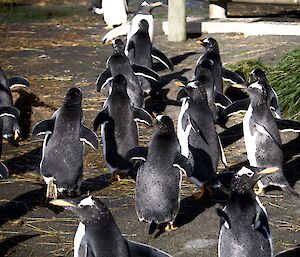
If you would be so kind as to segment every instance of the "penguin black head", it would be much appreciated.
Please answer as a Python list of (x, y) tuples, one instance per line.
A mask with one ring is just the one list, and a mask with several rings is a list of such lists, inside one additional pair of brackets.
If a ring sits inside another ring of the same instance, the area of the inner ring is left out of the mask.
[(231, 184), (230, 188), (232, 193), (240, 195), (245, 194), (254, 194), (253, 189), (254, 186), (257, 182), (259, 180), (263, 177), (269, 174), (271, 174), (278, 171), (279, 167), (259, 168), (255, 168), (253, 167), (249, 168), (243, 167), (237, 172), (236, 172), (231, 182)]
[(112, 44), (114, 51), (115, 55), (117, 53), (124, 53), (125, 45), (124, 47), (124, 42), (120, 39), (116, 39), (114, 40), (113, 40)]
[(125, 76), (121, 74), (117, 74), (119, 75), (114, 76), (112, 83), (113, 88), (112, 86), (113, 91), (126, 91), (126, 89), (127, 81)]
[(188, 82), (185, 86), (182, 82), (180, 86), (182, 86), (186, 92), (192, 102), (197, 103), (204, 102), (202, 101), (207, 101), (207, 96), (206, 91), (203, 85), (197, 80), (193, 81)]
[(92, 225), (101, 222), (106, 222), (109, 220), (113, 219), (113, 218), (110, 212), (106, 206), (98, 199), (91, 196), (87, 197), (81, 197), (70, 199), (61, 199), (53, 200), (52, 199), (51, 204), (64, 207), (70, 210), (76, 214), (84, 225)]
[(152, 10), (157, 7), (161, 6), (164, 4), (161, 2), (157, 2), (149, 3), (148, 1), (144, 1), (144, 3), (143, 1), (137, 11), (138, 14), (151, 14)]
[(265, 73), (263, 70), (258, 68), (259, 69), (253, 69), (250, 74), (251, 74), (251, 76), (254, 82), (258, 82), (257, 81), (261, 83), (265, 83), (267, 80)]
[(174, 125), (172, 120), (169, 116), (165, 115), (159, 115), (155, 118), (157, 119), (157, 124), (158, 134), (164, 134), (162, 135), (171, 134), (175, 134), (175, 132)]
[(268, 96), (267, 92), (267, 88), (264, 83), (259, 82), (261, 81), (257, 81), (249, 85), (233, 84), (232, 87), (238, 88), (244, 91), (249, 95), (250, 99), (256, 99), (256, 101), (261, 102), (266, 101)]
[(139, 29), (142, 31), (148, 31), (149, 27), (149, 22), (148, 24), (147, 20), (143, 19), (139, 22)]
[(69, 108), (74, 108), (79, 107), (81, 106), (82, 96), (81, 90), (78, 88), (73, 88), (69, 89), (65, 97), (64, 98), (64, 105)]
[(210, 50), (215, 52), (219, 52), (218, 44), (216, 40), (213, 38), (206, 38), (202, 40), (201, 39), (200, 44), (202, 44), (205, 48), (206, 50)]

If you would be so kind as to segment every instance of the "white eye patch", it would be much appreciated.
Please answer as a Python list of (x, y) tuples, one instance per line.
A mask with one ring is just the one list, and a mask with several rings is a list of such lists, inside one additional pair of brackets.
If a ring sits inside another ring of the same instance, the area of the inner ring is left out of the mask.
[(78, 205), (79, 207), (88, 206), (94, 206), (95, 204), (95, 202), (93, 201), (91, 196), (90, 196), (86, 198), (83, 199), (83, 201), (82, 199)]

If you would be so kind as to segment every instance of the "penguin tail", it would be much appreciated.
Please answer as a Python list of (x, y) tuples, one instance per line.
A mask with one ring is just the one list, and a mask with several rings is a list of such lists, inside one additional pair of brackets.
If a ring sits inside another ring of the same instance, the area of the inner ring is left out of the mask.
[(151, 235), (155, 232), (158, 227), (158, 226), (157, 222), (153, 221), (150, 223), (148, 234)]
[(297, 197), (300, 197), (299, 193), (296, 191), (287, 183), (286, 185), (285, 183), (285, 185), (281, 187), (283, 191), (284, 191)]

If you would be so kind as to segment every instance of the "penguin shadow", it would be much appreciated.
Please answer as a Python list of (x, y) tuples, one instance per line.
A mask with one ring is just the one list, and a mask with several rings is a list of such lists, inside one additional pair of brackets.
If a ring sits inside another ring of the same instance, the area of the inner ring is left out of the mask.
[(240, 123), (235, 125), (228, 128), (224, 131), (218, 134), (221, 140), (222, 145), (224, 148), (232, 144), (237, 141), (243, 137), (243, 124), (242, 122)]
[(297, 247), (292, 249), (281, 252), (274, 257), (299, 257), (300, 255), (300, 245), (297, 245)]
[(175, 100), (169, 99), (167, 96), (171, 89), (163, 88), (167, 85), (173, 80), (175, 79), (183, 81), (184, 81), (188, 80), (182, 75), (186, 72), (190, 70), (191, 69), (183, 69), (183, 70), (166, 75), (161, 77), (161, 78), (160, 82), (154, 83), (151, 84), (152, 89), (149, 96), (145, 101), (145, 109), (149, 112), (161, 113), (165, 111), (166, 107), (169, 105), (179, 106), (182, 104), (181, 103)]
[(13, 236), (4, 240), (4, 241), (0, 243), (0, 256), (8, 256), (11, 250), (9, 250), (13, 248), (16, 246), (21, 243), (37, 236), (40, 236), (36, 234), (37, 235), (19, 235)]
[(81, 185), (80, 188), (81, 195), (88, 195), (92, 192), (98, 191), (103, 189), (111, 185), (111, 179), (110, 181), (111, 175), (109, 174), (110, 175), (105, 175), (105, 174), (97, 177), (85, 179), (83, 180)]
[[(190, 56), (195, 55), (200, 53), (196, 52), (192, 51), (193, 52), (189, 52), (178, 55), (170, 58), (174, 66), (181, 63), (182, 62)], [(162, 63), (156, 62), (152, 64), (152, 69), (157, 72), (160, 71), (167, 69)]]

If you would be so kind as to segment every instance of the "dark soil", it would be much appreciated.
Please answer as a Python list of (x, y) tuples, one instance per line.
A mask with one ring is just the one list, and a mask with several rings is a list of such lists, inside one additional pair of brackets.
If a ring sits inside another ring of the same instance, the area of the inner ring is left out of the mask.
[[(83, 94), (83, 107), (86, 124), (91, 127), (94, 118), (104, 102), (106, 93), (96, 93), (95, 82), (98, 75), (103, 71), (107, 57), (111, 54), (111, 46), (102, 44), (100, 40), (105, 33), (104, 23), (100, 17), (88, 12), (86, 5), (41, 6), (37, 8), (61, 14), (48, 17), (38, 17), (39, 11), (35, 11), (36, 16), (28, 22), (8, 20), (0, 25), (0, 46), (1, 66), (8, 76), (23, 75), (30, 81), (30, 88), (22, 91), (14, 92), (14, 98), (30, 115), (31, 123), (24, 122), (26, 132), (37, 122), (48, 117), (61, 105), (63, 97), (69, 87), (81, 87)], [(54, 209), (44, 205), (44, 183), (38, 173), (41, 154), (42, 138), (30, 137), (22, 140), (18, 149), (4, 142), (2, 159), (6, 164), (11, 172), (10, 180), (0, 182), (0, 256), (72, 256), (74, 234), (79, 220), (71, 213)], [(183, 182), (181, 207), (177, 223), (179, 227), (176, 231), (154, 236), (148, 236), (148, 225), (138, 221), (134, 208), (134, 181), (129, 179), (110, 183), (101, 150), (97, 153), (87, 147), (85, 158), (85, 169), (82, 191), (100, 197), (108, 205), (125, 237), (157, 247), (175, 256), (196, 257), (206, 257), (217, 256), (219, 220), (214, 210), (220, 205), (211, 200), (196, 202), (191, 195), (198, 190), (187, 180)], [(157, 22), (155, 44), (169, 56), (176, 65), (173, 74), (156, 64), (155, 69), (159, 70), (164, 82), (164, 92), (159, 96), (160, 110), (172, 117), (176, 123), (180, 108), (174, 100), (178, 89), (172, 81), (183, 76), (190, 79), (196, 61), (204, 50), (196, 43), (197, 38), (181, 43), (168, 42), (161, 29), (161, 23), (166, 14), (166, 9), (155, 11)], [(236, 34), (201, 35), (213, 37), (219, 41), (223, 64), (234, 63), (245, 59), (260, 58), (265, 62), (271, 64), (277, 62), (286, 52), (299, 46), (300, 37), (284, 36), (245, 37)], [(273, 190), (261, 199), (268, 212), (275, 252), (294, 247), (300, 244), (300, 215), (299, 200), (281, 191)], [(228, 122), (232, 127), (224, 132), (219, 131), (226, 148), (225, 153), (229, 164), (233, 169), (247, 163), (243, 139), (240, 136), (242, 116), (238, 116)], [(299, 141), (298, 134), (286, 133), (282, 135), (284, 146), (286, 176), (295, 189), (300, 193), (299, 172)], [(154, 129), (140, 126), (141, 145), (147, 143)], [(147, 106), (153, 109), (153, 103), (147, 101)]]

